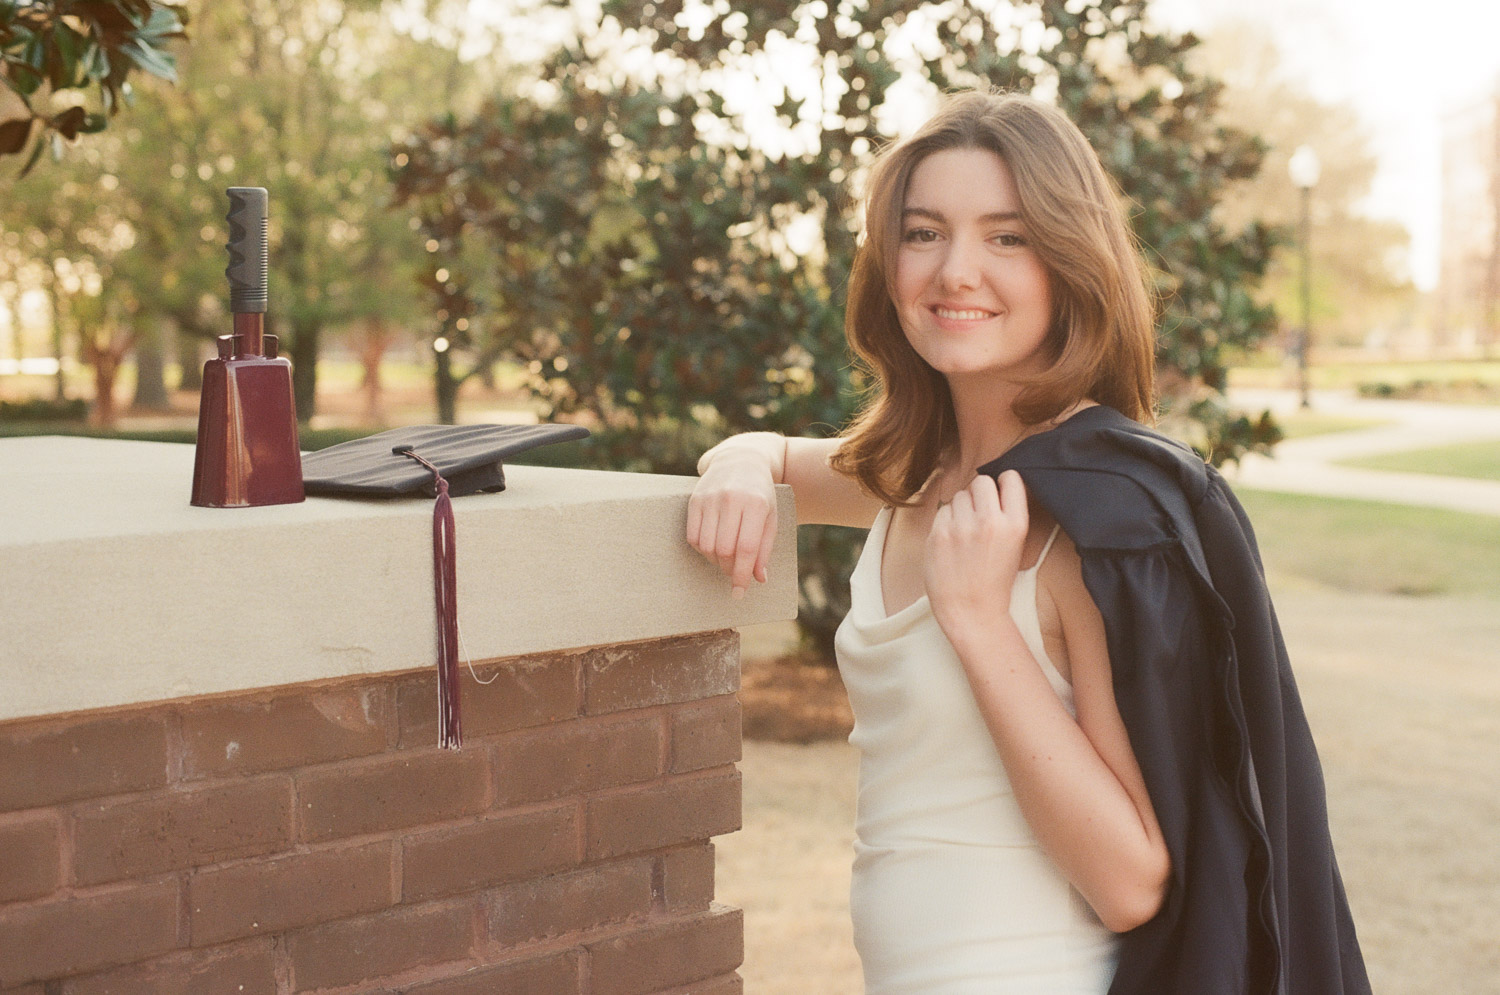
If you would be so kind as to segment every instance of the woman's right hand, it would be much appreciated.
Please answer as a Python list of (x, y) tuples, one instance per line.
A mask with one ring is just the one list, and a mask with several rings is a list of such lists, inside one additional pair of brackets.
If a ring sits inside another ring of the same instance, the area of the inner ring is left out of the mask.
[(734, 598), (742, 598), (753, 580), (763, 583), (768, 579), (767, 569), (778, 526), (775, 487), (784, 469), (785, 439), (759, 434), (735, 437), (709, 451), (700, 463), (701, 476), (689, 500), (686, 536), (688, 543), (730, 578)]

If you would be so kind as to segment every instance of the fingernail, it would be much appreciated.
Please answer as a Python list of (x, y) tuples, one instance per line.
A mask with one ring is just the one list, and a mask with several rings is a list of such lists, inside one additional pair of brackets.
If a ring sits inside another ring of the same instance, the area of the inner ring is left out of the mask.
[(746, 588), (736, 586), (732, 590), (732, 597), (737, 600), (742, 599), (746, 593)]

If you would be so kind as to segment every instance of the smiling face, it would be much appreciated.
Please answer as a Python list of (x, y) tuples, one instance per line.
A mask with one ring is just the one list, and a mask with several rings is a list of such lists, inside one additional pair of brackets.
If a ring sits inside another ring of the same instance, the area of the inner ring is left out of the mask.
[(895, 274), (895, 303), (902, 329), (915, 351), (954, 386), (971, 379), (1018, 385), (1047, 368), (1051, 361), (1045, 346), (1054, 311), (1048, 271), (1029, 242), (1014, 178), (1003, 159), (990, 151), (972, 148), (951, 148), (929, 154), (912, 170), (904, 201)]

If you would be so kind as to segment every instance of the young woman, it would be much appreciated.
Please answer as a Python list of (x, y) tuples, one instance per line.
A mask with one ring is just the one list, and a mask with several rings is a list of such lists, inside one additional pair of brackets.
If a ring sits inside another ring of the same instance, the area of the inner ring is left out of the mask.
[(1115, 191), (1079, 130), (1053, 107), (1027, 97), (971, 93), (953, 97), (922, 130), (880, 157), (871, 175), (865, 234), (851, 275), (846, 334), (877, 385), (870, 403), (840, 439), (791, 439), (759, 433), (733, 437), (703, 455), (686, 538), (729, 575), (735, 595), (761, 580), (776, 527), (773, 485), (792, 485), (800, 521), (870, 528), (836, 649), (857, 722), (850, 739), (862, 750), (851, 910), (868, 994), (1360, 992), (1368, 989), (1327, 836), (1320, 775), (1269, 608), (1247, 524), (1221, 479), (1186, 449), (1152, 432), (1153, 330), (1143, 268)]

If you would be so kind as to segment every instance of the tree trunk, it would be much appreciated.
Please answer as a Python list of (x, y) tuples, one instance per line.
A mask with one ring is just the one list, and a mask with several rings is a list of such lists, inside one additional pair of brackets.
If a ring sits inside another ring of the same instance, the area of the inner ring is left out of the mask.
[[(299, 421), (306, 424), (316, 412), (316, 380), (320, 325), (315, 322), (309, 322), (303, 326), (291, 328), (292, 339), (289, 351), (283, 344), (282, 355), (289, 354), (291, 359), (294, 400)], [(267, 314), (268, 324), (271, 318)]]
[(180, 373), (177, 389), (185, 391), (201, 391), (203, 362), (201, 345), (202, 337), (179, 321), (175, 335), (177, 355)]
[(436, 353), (435, 385), (439, 424), (456, 424), (456, 399), (460, 382), (453, 374), (450, 349)]
[(83, 357), (93, 369), (94, 389), (94, 403), (90, 411), (89, 422), (93, 427), (111, 430), (116, 427), (117, 415), (114, 403), (114, 389), (119, 367), (124, 357), (133, 349), (137, 334), (131, 328), (118, 335), (110, 328), (81, 333)]
[(88, 421), (91, 427), (114, 430), (117, 419), (113, 395), (118, 366), (118, 356), (107, 344), (101, 347), (87, 349), (93, 371), (94, 391), (94, 401), (89, 414)]
[(377, 317), (370, 317), (365, 322), (360, 351), (363, 374), (361, 387), (365, 400), (364, 417), (369, 424), (383, 424), (385, 417), (381, 376), (381, 365), (384, 354), (388, 349), (393, 338), (385, 321)]
[(163, 336), (158, 322), (148, 318), (138, 323), (138, 343), (135, 351), (136, 367), (136, 380), (135, 391), (131, 407), (138, 410), (163, 411), (171, 409), (165, 381), (165, 359), (163, 347)]
[(51, 308), (52, 344), (56, 363), (55, 384), (55, 400), (60, 403), (67, 401), (66, 376), (64, 368), (64, 339), (63, 318), (59, 296), (53, 283), (49, 281), (48, 287), (50, 296)]

